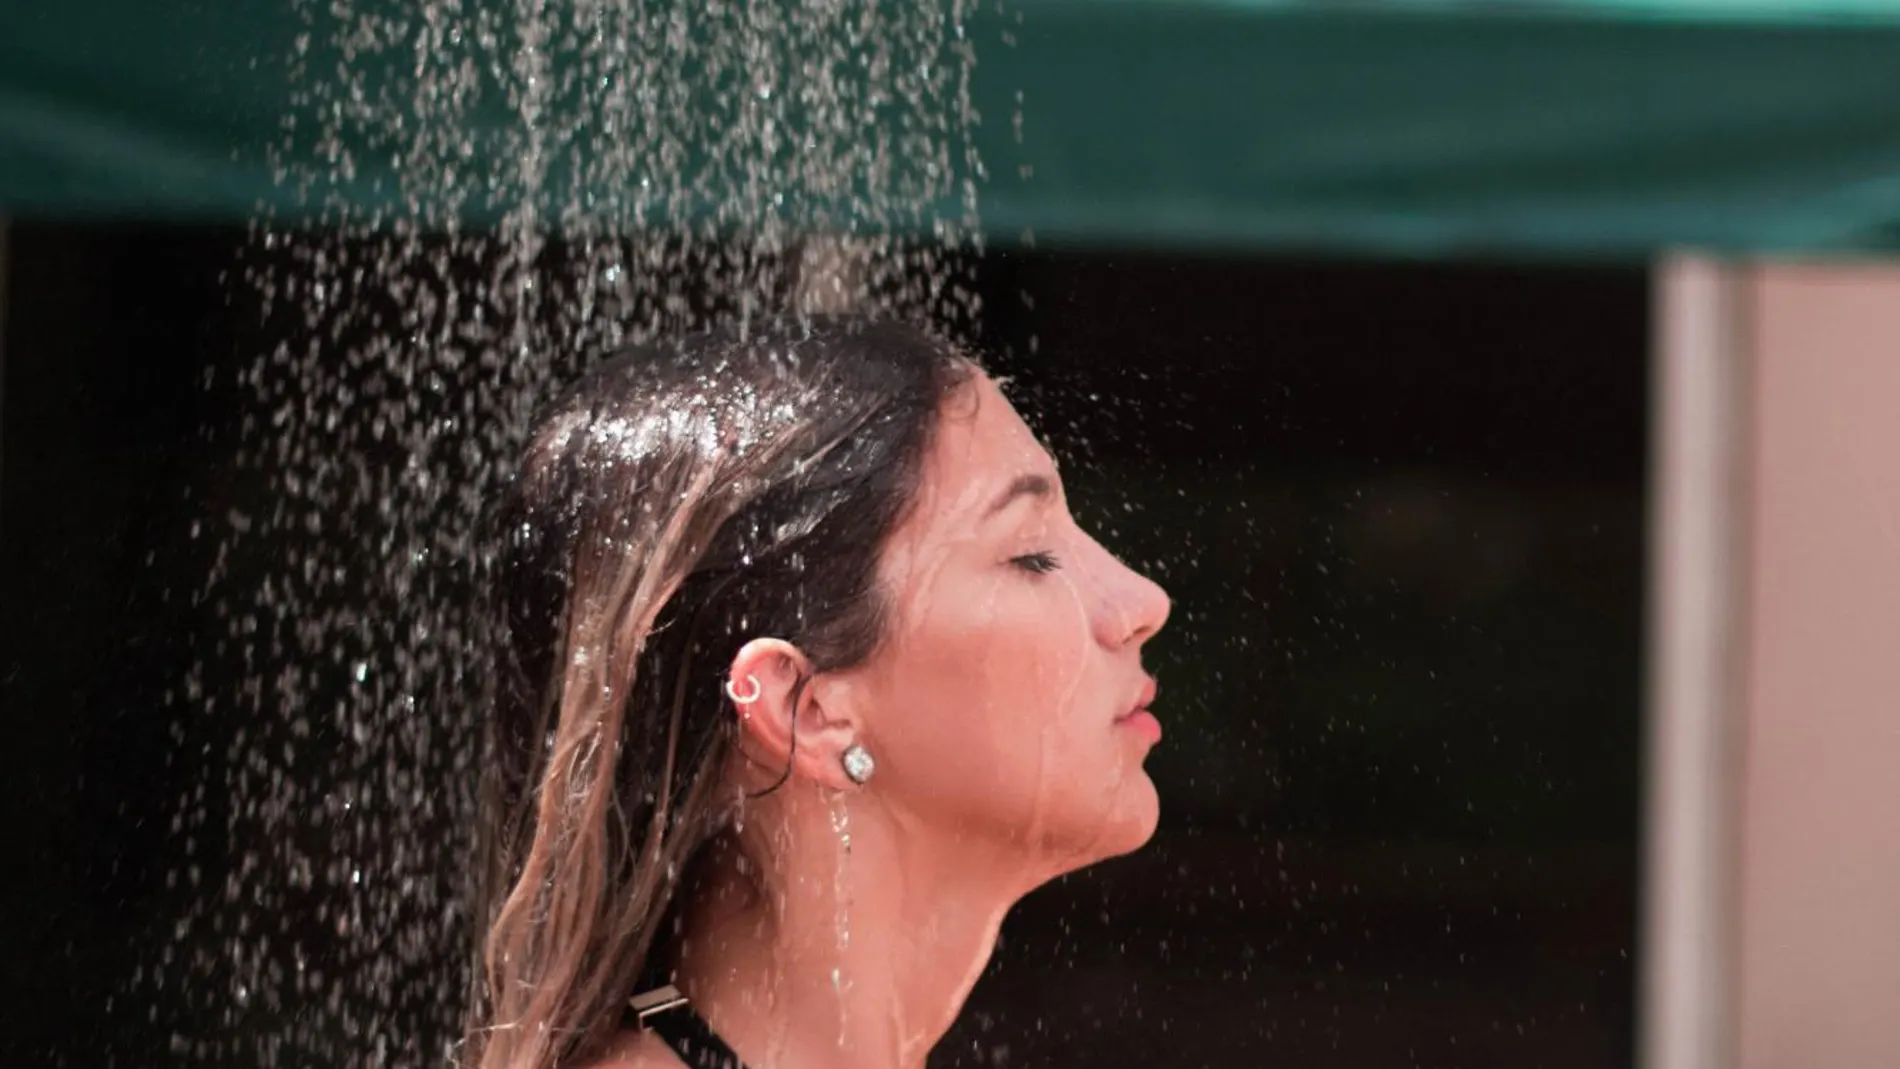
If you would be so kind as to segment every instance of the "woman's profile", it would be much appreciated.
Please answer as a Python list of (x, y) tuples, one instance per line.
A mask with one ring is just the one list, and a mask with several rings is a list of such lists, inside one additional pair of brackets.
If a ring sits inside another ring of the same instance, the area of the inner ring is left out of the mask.
[(1115, 559), (1071, 519), (1056, 466), (989, 376), (953, 346), (898, 323), (818, 322), (705, 334), (617, 353), (569, 389), (537, 426), (497, 509), (499, 549), (491, 581), (498, 660), (481, 823), (484, 887), (475, 917), (482, 938), (463, 1064), (471, 1069), (921, 1067), (983, 970), (1008, 907), (1050, 878), (1143, 845), (1157, 824), (1158, 797), (1141, 764), (1159, 735), (1140, 652), (1170, 611), (1164, 591)]

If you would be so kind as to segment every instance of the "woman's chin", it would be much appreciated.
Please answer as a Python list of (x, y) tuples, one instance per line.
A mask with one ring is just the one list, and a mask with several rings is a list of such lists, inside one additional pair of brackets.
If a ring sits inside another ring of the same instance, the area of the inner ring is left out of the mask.
[(1151, 840), (1157, 828), (1159, 819), (1159, 798), (1155, 786), (1144, 771), (1122, 783), (1117, 789), (1112, 808), (1094, 822), (1090, 834), (1079, 840), (1086, 843), (1071, 868), (1077, 868), (1136, 852)]
[(1160, 805), (1157, 789), (1144, 770), (1126, 784), (1123, 791), (1125, 809), (1117, 823), (1127, 830), (1122, 847), (1109, 856), (1118, 856), (1139, 850), (1151, 840), (1158, 827)]
[(1042, 880), (1053, 879), (1106, 860), (1133, 853), (1148, 843), (1155, 833), (1159, 819), (1159, 798), (1154, 784), (1143, 770), (1115, 785), (1106, 799), (1099, 794), (1086, 803), (1072, 795), (1068, 800), (1073, 807), (1057, 805), (1030, 837), (1019, 841), (1035, 856), (1034, 866), (1042, 872)]

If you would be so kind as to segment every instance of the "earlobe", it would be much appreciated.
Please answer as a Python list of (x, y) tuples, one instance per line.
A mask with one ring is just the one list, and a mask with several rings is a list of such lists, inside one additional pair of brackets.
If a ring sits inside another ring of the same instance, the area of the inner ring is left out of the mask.
[(863, 729), (856, 713), (851, 682), (845, 678), (826, 676), (814, 680), (809, 701), (801, 711), (798, 746), (799, 772), (812, 780), (835, 790), (854, 790), (869, 779), (874, 763), (863, 741)]
[(799, 707), (795, 748), (789, 754), (797, 774), (832, 790), (851, 790), (861, 783), (849, 771), (855, 761), (848, 756), (853, 749), (862, 752), (860, 728), (849, 708), (849, 687), (835, 686), (836, 680), (820, 678), (812, 680)]

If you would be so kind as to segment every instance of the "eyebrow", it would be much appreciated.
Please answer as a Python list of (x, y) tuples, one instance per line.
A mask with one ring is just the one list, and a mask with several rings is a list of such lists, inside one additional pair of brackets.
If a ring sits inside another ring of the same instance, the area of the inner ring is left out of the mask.
[(985, 520), (1005, 510), (1020, 497), (1032, 497), (1048, 500), (1055, 496), (1054, 482), (1046, 475), (1038, 473), (1026, 473), (1016, 477), (989, 507), (985, 514)]

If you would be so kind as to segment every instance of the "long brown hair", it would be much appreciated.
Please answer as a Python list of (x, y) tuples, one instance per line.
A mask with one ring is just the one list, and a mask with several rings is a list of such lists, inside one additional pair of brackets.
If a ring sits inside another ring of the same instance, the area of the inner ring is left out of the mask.
[(727, 666), (745, 640), (768, 635), (798, 644), (818, 672), (852, 666), (872, 654), (883, 631), (885, 601), (875, 581), (880, 550), (910, 503), (940, 407), (973, 368), (952, 346), (896, 323), (788, 323), (684, 338), (615, 354), (567, 391), (537, 427), (494, 515), (499, 542), (491, 577), (496, 673), (478, 833), (481, 855), (475, 919), (482, 931), (463, 1064), (482, 1069), (550, 1069), (595, 1055), (613, 1032), (626, 1001), (669, 953), (673, 898), (696, 858), (733, 816), (740, 796), (718, 782), (734, 728), (720, 697)]

